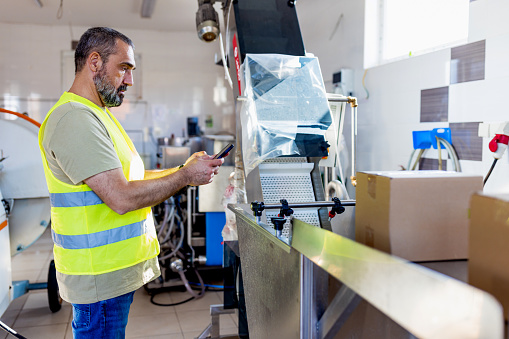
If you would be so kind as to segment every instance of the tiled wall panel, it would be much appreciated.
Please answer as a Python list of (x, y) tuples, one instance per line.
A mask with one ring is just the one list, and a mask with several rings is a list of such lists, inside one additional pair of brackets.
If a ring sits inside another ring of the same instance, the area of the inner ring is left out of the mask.
[(478, 136), (478, 130), (479, 122), (468, 122), (466, 123), (450, 123), (451, 135), (452, 143), (457, 153), (460, 160), (470, 160), (481, 161), (482, 157), (483, 145), (482, 138)]
[(451, 65), (450, 69), (451, 73), (451, 78), (450, 83), (452, 84), (485, 79), (485, 40), (480, 41), (452, 48), (451, 51)]
[(420, 122), (444, 122), (448, 121), (448, 113), (449, 91), (449, 87), (443, 87), (439, 88), (427, 89), (421, 91), (420, 114)]
[[(439, 170), (439, 163), (438, 159), (425, 158), (421, 158), (419, 162), (419, 169), (422, 170)], [(442, 159), (442, 170), (447, 170), (447, 159)]]

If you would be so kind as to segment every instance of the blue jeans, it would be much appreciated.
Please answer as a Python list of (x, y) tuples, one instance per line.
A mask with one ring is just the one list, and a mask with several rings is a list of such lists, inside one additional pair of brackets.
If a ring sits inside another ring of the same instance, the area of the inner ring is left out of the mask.
[(72, 330), (74, 339), (97, 339), (102, 338), (106, 339), (115, 338), (125, 338), (125, 331), (127, 324), (130, 306), (133, 300), (134, 291), (117, 297), (102, 301), (90, 304), (72, 304), (73, 308), (73, 313)]

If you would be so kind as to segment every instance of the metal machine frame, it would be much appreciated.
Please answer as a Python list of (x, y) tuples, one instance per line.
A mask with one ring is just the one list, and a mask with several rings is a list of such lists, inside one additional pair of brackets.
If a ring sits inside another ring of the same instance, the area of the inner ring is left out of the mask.
[[(272, 228), (262, 223), (257, 223), (246, 205), (229, 205), (230, 209), (236, 214), (241, 258), (244, 265), (246, 300), (251, 338), (331, 338), (346, 331), (345, 337), (364, 337), (363, 334), (353, 334), (352, 327), (365, 317), (362, 311), (359, 318), (352, 313), (361, 311), (360, 303), (367, 302), (385, 315), (381, 328), (370, 328), (366, 337), (392, 337), (414, 335), (420, 338), (502, 338), (504, 333), (502, 307), (491, 295), (462, 282), (418, 265), (368, 247), (333, 233), (293, 218), (291, 238), (277, 238)], [(326, 297), (327, 292), (335, 292), (330, 288), (321, 290), (322, 296), (311, 293), (323, 286), (324, 275), (313, 274), (318, 270), (325, 273), (325, 280), (333, 279), (342, 285), (336, 293)]]

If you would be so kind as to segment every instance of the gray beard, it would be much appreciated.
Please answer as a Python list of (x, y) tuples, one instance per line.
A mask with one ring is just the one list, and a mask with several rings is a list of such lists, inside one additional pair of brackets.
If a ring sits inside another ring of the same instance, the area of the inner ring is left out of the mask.
[(118, 90), (110, 83), (108, 81), (106, 75), (105, 68), (103, 71), (102, 69), (94, 76), (93, 80), (99, 95), (102, 101), (106, 107), (116, 107), (121, 105), (123, 101), (123, 94), (119, 94), (118, 91), (124, 86), (120, 86)]

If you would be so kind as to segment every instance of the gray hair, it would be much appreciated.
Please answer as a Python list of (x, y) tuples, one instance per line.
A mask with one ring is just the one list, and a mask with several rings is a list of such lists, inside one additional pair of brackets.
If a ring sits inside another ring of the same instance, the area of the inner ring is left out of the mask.
[(116, 43), (118, 38), (134, 48), (134, 44), (127, 36), (113, 29), (106, 27), (94, 27), (87, 30), (81, 37), (76, 48), (75, 55), (75, 74), (82, 70), (86, 63), (88, 56), (93, 52), (98, 52), (105, 64), (108, 60), (109, 56), (117, 51)]

